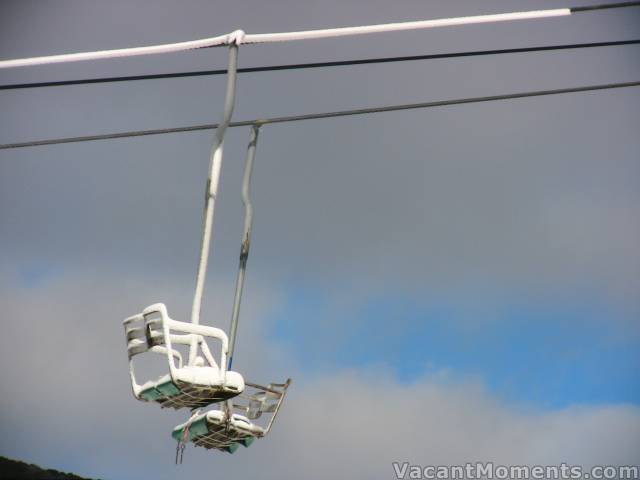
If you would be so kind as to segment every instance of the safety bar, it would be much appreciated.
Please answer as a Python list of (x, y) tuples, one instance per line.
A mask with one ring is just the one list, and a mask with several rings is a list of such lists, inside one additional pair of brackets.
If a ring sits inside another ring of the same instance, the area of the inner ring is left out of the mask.
[[(273, 413), (264, 430), (263, 436), (268, 433), (278, 413), (286, 394), (287, 390), (291, 383), (290, 377), (284, 384), (271, 384), (267, 387), (249, 382), (245, 382), (245, 387), (251, 387), (259, 391), (249, 395), (245, 392), (239, 395), (241, 398), (248, 401), (247, 405), (232, 403), (233, 408), (243, 411), (249, 419), (255, 419), (260, 418), (263, 413)], [(259, 404), (256, 413), (252, 414), (252, 406), (255, 402)], [(271, 400), (277, 399), (277, 401), (268, 402), (269, 396), (271, 396)], [(279, 387), (282, 389), (278, 391), (275, 387)]]
[(285, 383), (282, 392), (272, 416), (265, 430), (264, 435), (266, 435), (270, 430), (273, 424), (286, 395), (288, 388), (291, 383), (290, 377)]

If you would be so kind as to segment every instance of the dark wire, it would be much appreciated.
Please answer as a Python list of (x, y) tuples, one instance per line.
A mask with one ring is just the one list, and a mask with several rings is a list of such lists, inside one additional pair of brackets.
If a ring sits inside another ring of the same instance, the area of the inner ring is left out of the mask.
[[(511, 94), (438, 101), (396, 105), (310, 114), (278, 117), (232, 122), (229, 127), (241, 127), (255, 125), (263, 125), (317, 119), (339, 117), (405, 110), (418, 109), (506, 100), (513, 99), (554, 95), (640, 86), (640, 81), (633, 82), (605, 84), (550, 90), (524, 92)], [(218, 124), (203, 124), (193, 126), (148, 130), (133, 131), (87, 136), (52, 139), (9, 144), (0, 144), (0, 150), (38, 146), (123, 138), (205, 130), (215, 129)]]
[(640, 6), (640, 1), (631, 1), (629, 2), (622, 2), (607, 4), (603, 4), (591, 6), (576, 7), (570, 8), (571, 12), (575, 13), (598, 10), (609, 9), (624, 8), (631, 7)]
[[(239, 68), (238, 73), (248, 73), (293, 70), (360, 65), (453, 58), (521, 53), (579, 49), (640, 44), (640, 39), (632, 40), (571, 44), (531, 47), (449, 53), (364, 59), (296, 64), (255, 67)], [(89, 84), (108, 83), (132, 81), (219, 75), (223, 75), (227, 73), (226, 69), (212, 70), (126, 76), (44, 82), (0, 85), (0, 90), (8, 90)]]

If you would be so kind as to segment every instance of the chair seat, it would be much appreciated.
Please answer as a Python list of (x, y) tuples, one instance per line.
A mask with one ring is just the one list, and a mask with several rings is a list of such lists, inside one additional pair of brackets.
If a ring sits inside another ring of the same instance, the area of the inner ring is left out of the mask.
[[(253, 435), (260, 435), (264, 434), (264, 429), (253, 423), (246, 417), (242, 415), (233, 413), (231, 417), (230, 423), (232, 427), (239, 431), (243, 431)], [(209, 423), (220, 426), (224, 426), (224, 412), (218, 410), (214, 410), (206, 413), (206, 418)]]
[(149, 381), (142, 385), (139, 396), (146, 401), (159, 402), (162, 406), (174, 408), (194, 408), (201, 407), (233, 397), (241, 393), (244, 389), (244, 379), (238, 372), (228, 371), (222, 376), (220, 370), (214, 367), (194, 366), (187, 366), (176, 370), (175, 381), (167, 374), (154, 381)]
[(220, 410), (214, 410), (198, 416), (190, 422), (179, 425), (173, 429), (172, 435), (174, 439), (182, 441), (192, 441), (195, 445), (204, 447), (208, 449), (216, 449), (230, 453), (234, 453), (240, 445), (247, 447), (251, 445), (256, 438), (264, 435), (264, 429), (252, 423), (247, 417), (233, 413), (228, 423), (225, 420), (225, 413)]
[(176, 370), (176, 379), (183, 382), (203, 386), (222, 386), (239, 391), (244, 390), (244, 382), (243, 378), (238, 372), (228, 371), (223, 376), (218, 368), (201, 366), (187, 366)]

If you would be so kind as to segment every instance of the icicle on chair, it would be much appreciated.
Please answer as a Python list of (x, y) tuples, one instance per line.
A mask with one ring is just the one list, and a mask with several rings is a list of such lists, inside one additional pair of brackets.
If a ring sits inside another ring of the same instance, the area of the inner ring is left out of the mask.
[[(175, 427), (171, 436), (182, 445), (190, 441), (197, 446), (226, 452), (233, 453), (241, 446), (248, 447), (258, 438), (262, 438), (268, 434), (285, 396), (290, 380), (283, 384), (271, 384), (267, 387), (251, 384), (246, 384), (256, 391), (251, 394), (243, 394), (236, 398), (245, 401), (237, 403), (226, 402), (218, 409), (203, 413), (196, 413), (186, 422)], [(260, 425), (253, 422), (264, 415), (271, 417)]]
[[(243, 378), (239, 373), (227, 370), (228, 339), (224, 331), (217, 328), (176, 321), (171, 319), (164, 304), (159, 303), (149, 306), (140, 314), (127, 318), (124, 323), (128, 347), (130, 374), (134, 396), (139, 400), (158, 403), (161, 407), (180, 408), (199, 408), (231, 398), (243, 392), (245, 387)], [(168, 362), (169, 373), (155, 380), (150, 380), (140, 385), (136, 380), (132, 357), (148, 351), (165, 354)], [(221, 341), (220, 364), (215, 361), (207, 344), (205, 338), (212, 338)], [(180, 353), (174, 348), (174, 344), (189, 346), (189, 362), (184, 366)]]

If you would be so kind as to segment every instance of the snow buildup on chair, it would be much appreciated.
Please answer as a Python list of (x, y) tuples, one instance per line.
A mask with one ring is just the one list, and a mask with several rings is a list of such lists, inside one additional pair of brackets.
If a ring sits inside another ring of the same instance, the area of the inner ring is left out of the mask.
[(224, 409), (219, 410), (213, 410), (198, 416), (188, 423), (181, 424), (174, 428), (171, 436), (178, 441), (192, 441), (195, 445), (210, 449), (214, 449), (234, 453), (240, 445), (247, 447), (251, 445), (256, 437), (264, 436), (264, 430), (251, 422), (248, 418), (238, 414), (233, 414), (227, 419)]
[[(244, 33), (236, 32), (229, 47), (229, 61), (223, 120), (217, 127), (207, 180), (201, 244), (190, 323), (175, 321), (169, 317), (165, 305), (160, 303), (149, 306), (140, 313), (126, 319), (124, 325), (129, 361), (131, 383), (134, 395), (138, 400), (156, 403), (163, 407), (192, 409), (192, 414), (188, 421), (175, 429), (172, 435), (179, 440), (175, 462), (181, 462), (185, 443), (190, 441), (199, 446), (232, 452), (241, 445), (248, 446), (254, 439), (265, 436), (271, 428), (290, 382), (263, 387), (250, 383), (246, 385), (256, 391), (250, 395), (245, 392), (245, 382), (241, 375), (230, 370), (232, 362), (251, 235), (252, 219), (252, 207), (250, 195), (250, 183), (258, 136), (259, 126), (254, 125), (251, 130), (242, 187), (242, 198), (245, 208), (245, 219), (230, 329), (230, 340), (222, 329), (200, 325), (200, 316), (212, 235), (214, 213), (222, 161), (224, 135), (231, 122), (235, 101), (238, 47)], [(134, 356), (145, 360), (153, 355), (138, 356), (152, 352), (166, 360), (169, 372), (139, 385), (134, 369)], [(213, 338), (220, 345), (219, 362), (216, 362), (207, 342)], [(215, 403), (221, 403), (220, 409), (201, 414), (199, 409)], [(259, 425), (251, 421), (263, 417), (270, 417), (266, 425)], [(244, 403), (231, 403), (234, 398), (244, 399)]]
[[(257, 439), (267, 435), (271, 427), (285, 396), (290, 380), (283, 384), (271, 384), (267, 387), (252, 384), (248, 385), (254, 392), (250, 394), (246, 392), (235, 398), (233, 403), (227, 402), (217, 409), (195, 415), (186, 422), (173, 428), (172, 437), (180, 443), (191, 441), (196, 446), (233, 453), (241, 446), (248, 447)], [(253, 421), (262, 417), (263, 421), (261, 425)]]
[[(130, 374), (134, 396), (139, 400), (158, 403), (163, 407), (180, 408), (199, 408), (234, 397), (244, 391), (244, 379), (239, 373), (227, 370), (228, 339), (224, 331), (217, 328), (176, 321), (170, 318), (164, 304), (155, 304), (148, 307), (140, 314), (127, 318), (124, 322), (129, 358)], [(148, 352), (161, 354), (166, 358), (169, 373), (141, 384), (136, 381), (133, 358), (137, 355)], [(214, 339), (220, 342), (220, 362), (216, 362), (207, 343), (206, 339)], [(188, 348), (188, 363), (184, 364), (183, 356), (176, 347)]]

